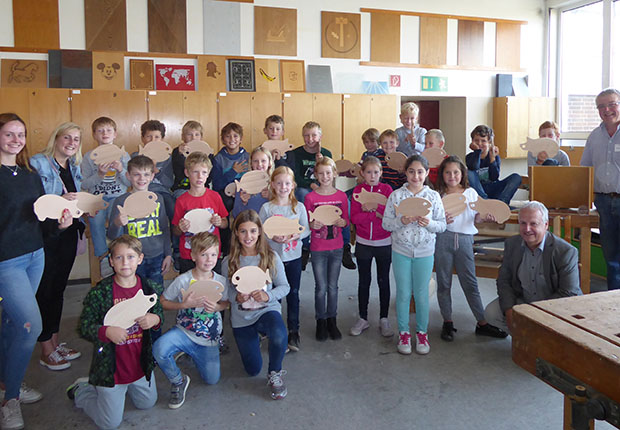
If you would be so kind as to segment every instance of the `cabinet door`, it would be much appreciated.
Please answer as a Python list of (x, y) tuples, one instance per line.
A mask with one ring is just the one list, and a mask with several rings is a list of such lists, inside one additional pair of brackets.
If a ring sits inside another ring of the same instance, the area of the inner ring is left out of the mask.
[(246, 149), (253, 149), (261, 145), (267, 139), (263, 131), (266, 118), (271, 115), (282, 115), (282, 98), (280, 93), (252, 93), (251, 100), (251, 130), (245, 131), (246, 135)]
[(555, 98), (545, 97), (529, 97), (529, 103), (528, 124), (529, 122), (528, 135), (531, 138), (538, 138), (538, 129), (541, 124), (546, 121), (553, 121), (555, 118)]
[[(218, 98), (218, 137), (221, 130), (227, 123), (232, 122), (236, 123), (242, 126), (244, 134), (242, 141), (242, 145), (246, 150), (251, 151), (251, 141), (252, 137), (251, 128), (252, 124), (251, 119), (251, 93), (240, 93), (228, 92), (226, 93), (219, 93)], [(220, 143), (219, 148), (224, 146)]]
[[(59, 125), (65, 122), (71, 121), (71, 106), (69, 100), (70, 91), (66, 89), (31, 89), (28, 94), (29, 110), (30, 114), (29, 131), (28, 141), (31, 146), (29, 149), (31, 155), (44, 149), (47, 144), (51, 134)], [(82, 153), (85, 153), (84, 145), (91, 139), (91, 127), (82, 127)]]
[(358, 162), (361, 158), (362, 154), (365, 150), (361, 137), (364, 132), (371, 127), (371, 96), (362, 94), (345, 94), (343, 97), (343, 158), (354, 163)]
[(374, 94), (370, 96), (370, 127), (376, 128), (380, 133), (387, 129), (393, 129), (397, 128), (399, 111), (398, 98), (396, 95), (384, 95)]
[(203, 140), (207, 142), (213, 149), (218, 148), (219, 136), (217, 110), (218, 106), (217, 101), (217, 93), (213, 92), (203, 92), (187, 91), (183, 93), (183, 123), (192, 120), (199, 121), (203, 128)]
[(180, 144), (181, 140), (181, 131), (183, 124), (183, 92), (179, 91), (155, 91), (149, 93), (147, 98), (148, 106), (148, 114), (149, 120), (157, 120), (163, 123), (166, 128), (166, 132), (165, 141), (174, 148)]
[(319, 123), (322, 129), (322, 146), (331, 151), (334, 160), (341, 160), (342, 150), (342, 99), (340, 94), (321, 94), (317, 93), (312, 95), (313, 99), (313, 113), (312, 120)]
[(283, 96), (283, 116), (285, 123), (285, 136), (295, 148), (304, 144), (302, 136), (302, 128), (305, 123), (313, 119), (313, 98), (311, 93), (285, 93)]
[(515, 158), (525, 158), (528, 154), (520, 148), (519, 144), (525, 142), (528, 134), (528, 128), (529, 110), (527, 97), (502, 97), (493, 99), (493, 127), (495, 135), (494, 142), (499, 149), (499, 154), (502, 159)]

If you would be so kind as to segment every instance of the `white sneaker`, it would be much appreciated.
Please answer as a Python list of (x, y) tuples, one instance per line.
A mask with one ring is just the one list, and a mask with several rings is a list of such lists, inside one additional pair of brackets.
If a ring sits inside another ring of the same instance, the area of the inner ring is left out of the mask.
[(402, 354), (408, 355), (412, 353), (411, 340), (411, 334), (408, 332), (399, 332), (399, 341), (397, 347), (398, 352)]
[(430, 345), (428, 341), (427, 334), (425, 333), (417, 332), (416, 335), (416, 352), (419, 354), (424, 355), (429, 353), (430, 351)]
[[(19, 393), (19, 399), (21, 403), (26, 404), (31, 404), (41, 400), (43, 396), (42, 393), (33, 388), (29, 387), (24, 383), (22, 382)], [(5, 390), (0, 389), (0, 399), (3, 399), (5, 395)]]
[(359, 318), (352, 328), (350, 330), (350, 335), (353, 336), (359, 336), (364, 330), (368, 329), (370, 325), (369, 325), (368, 321), (362, 318)]
[(18, 399), (10, 399), (5, 405), (1, 407), (1, 426), (2, 430), (15, 430), (24, 428), (24, 423), (21, 411), (20, 404)]
[(394, 334), (394, 332), (390, 325), (388, 318), (381, 318), (380, 321), (380, 331), (382, 336), (385, 337), (392, 337)]

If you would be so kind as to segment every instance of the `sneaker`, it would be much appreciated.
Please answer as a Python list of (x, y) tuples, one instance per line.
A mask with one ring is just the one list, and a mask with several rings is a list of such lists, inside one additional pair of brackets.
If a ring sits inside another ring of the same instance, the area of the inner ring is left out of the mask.
[[(42, 393), (33, 388), (29, 387), (24, 383), (22, 382), (19, 393), (19, 399), (22, 404), (31, 404), (41, 400), (43, 396)], [(0, 399), (3, 399), (5, 395), (5, 390), (0, 388)]]
[(399, 341), (397, 347), (398, 352), (405, 355), (408, 355), (412, 353), (411, 340), (411, 334), (408, 332), (399, 332)]
[(353, 260), (353, 257), (351, 252), (351, 248), (350, 244), (346, 244), (343, 250), (342, 265), (346, 268), (350, 270), (354, 270), (358, 268)]
[(107, 256), (104, 256), (100, 261), (100, 274), (101, 278), (106, 278), (113, 275), (114, 271), (110, 265), (109, 260)]
[(327, 320), (325, 319), (318, 319), (317, 321), (316, 334), (316, 340), (322, 342), (327, 340), (328, 336), (327, 324)]
[(416, 352), (419, 354), (424, 355), (429, 353), (430, 351), (430, 345), (428, 341), (427, 334), (425, 333), (417, 332), (416, 335)]
[(362, 318), (359, 318), (352, 328), (351, 326), (350, 332), (349, 332), (351, 336), (359, 336), (362, 332), (370, 327), (368, 321)]
[(442, 330), (440, 336), (442, 340), (450, 342), (454, 340), (454, 335), (452, 334), (458, 330), (453, 326), (453, 322), (449, 321), (450, 322), (444, 322), (442, 326)]
[(24, 423), (21, 411), (19, 399), (10, 399), (5, 405), (1, 407), (1, 426), (2, 430), (24, 429)]
[(171, 394), (168, 406), (171, 409), (175, 409), (179, 408), (184, 404), (186, 391), (187, 391), (190, 381), (190, 377), (187, 375), (183, 375), (183, 379), (182, 383), (178, 385), (174, 384), (171, 384)]
[(476, 325), (475, 333), (476, 335), (492, 337), (497, 338), (506, 338), (508, 335), (508, 333), (501, 329), (488, 323), (484, 325)]
[(62, 343), (58, 345), (56, 350), (62, 355), (65, 360), (69, 361), (74, 360), (80, 357), (81, 357), (81, 352), (78, 351), (66, 346), (66, 343)]
[(88, 377), (80, 377), (75, 380), (71, 385), (67, 387), (66, 392), (68, 398), (73, 401), (75, 398), (75, 393), (81, 384), (82, 384), (88, 383)]
[(228, 353), (230, 348), (229, 347), (224, 336), (222, 334), (219, 339), (219, 347), (220, 355), (224, 355)]
[(380, 332), (383, 337), (391, 337), (395, 334), (394, 333), (393, 329), (392, 329), (388, 319), (384, 317), (380, 319)]
[(56, 349), (52, 353), (45, 357), (40, 357), (40, 364), (46, 367), (51, 370), (57, 371), (66, 369), (72, 366)]
[(287, 394), (287, 389), (282, 378), (286, 373), (285, 369), (279, 372), (271, 371), (268, 377), (268, 384), (271, 390), (271, 398), (275, 400), (283, 399)]
[(296, 331), (290, 331), (288, 335), (288, 349), (297, 352), (300, 350), (300, 337), (298, 332)]
[(337, 326), (336, 319), (335, 317), (329, 317), (331, 318), (327, 318), (327, 329), (329, 336), (332, 340), (339, 340), (343, 337)]

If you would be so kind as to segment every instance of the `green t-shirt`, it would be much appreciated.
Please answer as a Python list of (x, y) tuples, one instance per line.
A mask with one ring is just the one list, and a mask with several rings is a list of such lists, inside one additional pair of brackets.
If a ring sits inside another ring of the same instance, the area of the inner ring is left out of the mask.
[[(316, 179), (314, 175), (314, 169), (316, 162), (316, 154), (307, 152), (303, 145), (291, 151), (294, 155), (294, 164), (293, 169), (297, 186), (303, 188), (310, 188), (311, 183), (316, 183)], [(321, 155), (332, 158), (331, 152), (321, 146)]]

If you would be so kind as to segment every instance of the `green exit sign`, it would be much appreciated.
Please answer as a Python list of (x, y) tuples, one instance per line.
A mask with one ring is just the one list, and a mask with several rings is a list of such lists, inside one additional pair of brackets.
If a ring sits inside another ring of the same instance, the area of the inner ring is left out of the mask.
[(428, 76), (421, 76), (421, 91), (436, 92), (446, 92), (448, 89), (448, 77)]

